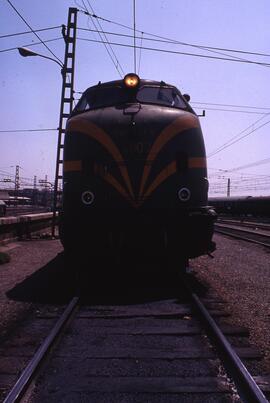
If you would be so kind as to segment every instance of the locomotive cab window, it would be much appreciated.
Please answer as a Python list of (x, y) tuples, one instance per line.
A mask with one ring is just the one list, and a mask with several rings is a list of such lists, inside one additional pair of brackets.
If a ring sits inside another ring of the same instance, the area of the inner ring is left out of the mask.
[(128, 96), (127, 92), (123, 88), (116, 86), (112, 87), (98, 87), (92, 88), (85, 92), (77, 105), (74, 110), (74, 113), (81, 113), (87, 110), (101, 108), (115, 105), (123, 103), (128, 102)]
[(135, 90), (135, 93), (120, 85), (112, 86), (106, 86), (98, 85), (87, 90), (82, 96), (74, 110), (73, 114), (81, 113), (85, 111), (95, 109), (135, 102), (165, 106), (182, 109), (187, 109), (188, 107), (181, 95), (174, 87), (154, 86), (145, 85)]
[(155, 87), (151, 87), (145, 86), (138, 91), (137, 98), (138, 101), (144, 103), (149, 103), (167, 106), (179, 108), (186, 109), (187, 107), (184, 101), (176, 91), (174, 88)]

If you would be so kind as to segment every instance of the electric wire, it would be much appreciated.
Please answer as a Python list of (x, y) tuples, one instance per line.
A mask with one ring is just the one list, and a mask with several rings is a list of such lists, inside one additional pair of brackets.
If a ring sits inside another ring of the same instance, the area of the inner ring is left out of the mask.
[[(138, 69), (138, 76), (140, 73), (141, 61), (142, 49), (140, 48), (139, 56)], [(141, 33), (141, 38), (140, 47), (142, 47), (143, 40), (143, 36), (144, 34), (142, 31)]]
[(270, 123), (270, 121), (268, 121), (258, 127), (253, 129), (248, 133), (242, 136), (240, 135), (247, 131), (251, 128), (256, 124), (258, 123), (263, 119), (270, 114), (269, 112), (262, 117), (256, 121), (254, 122), (246, 128), (226, 142), (221, 146), (220, 146), (215, 150), (211, 152), (210, 153), (207, 157), (209, 158), (213, 156), (227, 148), (236, 143), (242, 139), (248, 136), (258, 130), (265, 125)]
[[(0, 39), (5, 38), (6, 38), (22, 35), (29, 34), (33, 32), (31, 31), (24, 31), (26, 32), (21, 32), (10, 34), (2, 35), (1, 34)], [(50, 30), (61, 28), (61, 24), (60, 26), (48, 27), (49, 28), (36, 29), (35, 32), (40, 32)]]
[[(61, 40), (64, 38), (61, 37), (57, 37), (59, 38), (55, 38), (47, 40), (40, 42), (36, 42), (24, 45), (21, 47), (29, 47), (34, 46), (45, 43), (50, 42)], [(17, 51), (18, 50), (18, 46), (16, 47), (14, 47), (0, 50), (0, 53), (7, 52), (15, 50)]]
[[(164, 49), (148, 47), (145, 47), (136, 45), (136, 48), (139, 49), (151, 51), (156, 52), (171, 54), (182, 55), (186, 56), (197, 57), (207, 59), (218, 60), (234, 62), (252, 64), (261, 66), (266, 67), (270, 67), (270, 64), (248, 60), (236, 59), (227, 58), (214, 56), (209, 56), (200, 54), (185, 52), (176, 51)], [(133, 45), (126, 44), (115, 42), (109, 42), (111, 45), (129, 48), (133, 48)], [(103, 41), (94, 40), (85, 38), (78, 38), (80, 37), (76, 38), (79, 40), (92, 42), (97, 43), (103, 43)]]
[[(170, 44), (196, 47), (202, 49), (217, 49), (238, 53), (244, 53), (252, 55), (260, 56), (265, 57), (270, 57), (270, 54), (261, 53), (236, 50), (217, 48), (212, 48), (208, 46), (202, 45), (198, 45), (181, 42), (176, 40), (168, 39), (156, 39), (145, 37), (144, 36), (144, 40), (153, 42)], [(134, 36), (132, 35), (120, 33), (109, 31), (103, 31), (108, 35), (123, 37), (130, 38), (134, 38)], [(140, 31), (136, 29), (136, 33), (137, 32), (141, 34), (152, 35), (156, 37), (163, 38), (157, 35), (147, 33), (143, 31)], [(99, 32), (96, 30), (90, 29), (79, 27), (78, 26), (78, 30), (86, 31)], [(133, 28), (123, 25), (124, 27), (129, 29), (133, 29)], [(135, 39), (140, 39), (140, 37), (136, 35)], [(231, 55), (228, 56), (232, 57)]]
[(253, 162), (254, 163), (251, 163), (234, 168), (228, 170), (228, 172), (234, 172), (239, 170), (248, 168), (253, 167), (270, 163), (270, 158), (266, 158), (266, 159), (261, 160)]
[(227, 104), (214, 103), (204, 102), (198, 102), (192, 101), (191, 104), (207, 105), (220, 106), (228, 107), (241, 108), (255, 109), (264, 110), (270, 110), (270, 107), (259, 107), (243, 105)]
[(264, 115), (264, 116), (268, 114), (264, 112), (247, 111), (243, 110), (235, 110), (227, 109), (213, 108), (205, 107), (202, 109), (207, 110), (216, 111), (225, 112), (240, 113), (251, 114)]
[[(93, 24), (108, 54), (118, 73), (121, 78), (122, 78), (125, 73), (109, 41), (105, 33), (104, 32), (99, 20), (97, 20), (97, 23), (100, 29), (99, 31), (98, 29), (93, 17), (92, 17), (91, 13), (89, 13), (86, 5), (84, 1), (85, 0), (81, 0), (85, 8), (85, 13), (90, 17)], [(94, 13), (93, 7), (91, 5), (89, 1), (90, 0), (87, 0), (89, 6), (92, 12)], [(101, 34), (101, 32), (104, 36), (104, 39)]]
[(133, 27), (134, 33), (133, 37), (134, 37), (133, 41), (134, 49), (134, 73), (136, 74), (136, 43), (136, 0), (133, 0)]
[(55, 128), (50, 128), (46, 129), (18, 129), (4, 130), (0, 130), (0, 133), (7, 133), (24, 132), (35, 132), (52, 131), (56, 131), (59, 129)]
[(52, 51), (46, 44), (32, 28), (22, 15), (19, 12), (11, 2), (10, 0), (6, 0), (9, 4), (28, 27), (32, 32), (42, 43), (49, 52), (63, 65), (63, 63)]
[[(250, 63), (254, 63), (253, 62), (246, 59), (238, 58), (240, 57), (233, 56), (216, 51), (217, 49), (222, 50), (222, 48), (217, 48), (206, 46), (197, 45), (184, 42), (182, 42), (165, 37), (146, 32), (144, 33), (148, 35), (156, 38), (168, 40), (172, 42), (173, 43), (182, 45), (187, 46), (189, 46), (204, 50), (210, 52), (228, 56), (232, 59), (228, 60), (234, 61)], [(97, 14), (92, 14), (92, 17), (98, 19), (123, 27), (127, 29), (132, 30), (132, 28), (126, 25), (110, 20), (104, 18), (96, 15)], [(83, 10), (77, 10), (86, 14), (87, 14), (87, 12)], [(269, 67), (267, 64), (261, 63), (261, 65), (266, 66), (264, 67)], [(237, 52), (236, 50), (229, 50), (229, 49), (226, 51)], [(239, 51), (239, 53), (244, 53), (244, 51)], [(256, 53), (254, 52), (250, 52), (250, 54)], [(136, 32), (141, 32), (137, 30), (136, 30)], [(264, 55), (266, 56), (270, 56), (270, 55)]]

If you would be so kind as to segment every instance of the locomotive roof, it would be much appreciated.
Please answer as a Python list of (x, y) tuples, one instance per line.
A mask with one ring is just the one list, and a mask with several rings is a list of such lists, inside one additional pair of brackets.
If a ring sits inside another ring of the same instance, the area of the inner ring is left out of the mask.
[[(140, 79), (140, 82), (139, 87), (141, 87), (147, 84), (148, 85), (160, 86), (167, 87), (173, 87), (178, 88), (173, 85), (168, 83), (163, 82), (165, 81), (160, 81), (145, 79)], [(100, 86), (105, 86), (103, 87), (110, 86), (122, 86), (123, 84), (123, 80), (112, 80), (114, 81), (104, 82), (100, 82), (97, 84), (87, 88), (87, 89), (92, 88), (94, 88)]]

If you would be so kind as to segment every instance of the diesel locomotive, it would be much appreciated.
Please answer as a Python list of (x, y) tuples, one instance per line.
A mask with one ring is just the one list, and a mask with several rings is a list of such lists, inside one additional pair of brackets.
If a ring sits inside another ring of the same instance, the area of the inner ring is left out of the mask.
[(174, 86), (163, 82), (141, 79), (135, 74), (127, 74), (123, 80), (100, 83), (87, 89), (82, 96), (67, 122), (64, 149), (63, 188), (63, 209), (60, 220), (60, 237), (66, 251), (83, 251), (92, 256), (106, 255), (111, 256), (128, 255), (131, 259), (136, 256), (169, 256), (179, 262), (186, 262), (188, 258), (193, 258), (213, 251), (216, 247), (212, 239), (214, 222), (216, 217), (214, 210), (208, 206), (208, 186), (206, 160), (203, 137), (198, 118), (188, 102), (188, 96), (183, 94)]

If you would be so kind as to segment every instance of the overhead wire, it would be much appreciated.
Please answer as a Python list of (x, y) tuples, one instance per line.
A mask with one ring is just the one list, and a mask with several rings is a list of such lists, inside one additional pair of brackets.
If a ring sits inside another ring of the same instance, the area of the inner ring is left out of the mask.
[(11, 2), (10, 0), (6, 0), (13, 9), (17, 14), (23, 21), (37, 38), (40, 40), (45, 47), (54, 57), (55, 58), (63, 65), (63, 63), (60, 58), (57, 57), (53, 52), (40, 37), (36, 32), (36, 31), (32, 29), (32, 28), (29, 24), (21, 14)]
[(221, 146), (219, 147), (215, 150), (211, 152), (206, 156), (209, 158), (215, 155), (234, 144), (238, 142), (244, 138), (250, 135), (261, 128), (270, 123), (270, 121), (268, 121), (264, 123), (258, 127), (253, 129), (249, 132), (246, 134), (242, 136), (240, 135), (247, 131), (263, 119), (270, 114), (269, 112), (262, 117), (254, 122), (245, 129), (233, 137)]
[(267, 113), (263, 112), (248, 111), (242, 110), (223, 109), (217, 108), (213, 108), (205, 107), (202, 109), (206, 110), (217, 111), (226, 112), (239, 113), (252, 114), (263, 115), (267, 115)]
[[(198, 45), (186, 43), (171, 39), (166, 39), (157, 35), (152, 34), (136, 29), (136, 33), (137, 32), (141, 34), (151, 35), (155, 37), (161, 38), (165, 39), (156, 39), (145, 37), (144, 38), (145, 41), (149, 41), (153, 42), (170, 44), (188, 46), (196, 47), (202, 49), (221, 49), (222, 51), (222, 48), (215, 48), (203, 45)], [(265, 57), (270, 57), (270, 54), (261, 53), (236, 50), (227, 49), (223, 49), (223, 50), (238, 53), (244, 53), (252, 55), (260, 56)], [(131, 38), (135, 37), (132, 35), (120, 33), (109, 31), (103, 31), (108, 35), (130, 38)], [(84, 28), (82, 27), (78, 27), (78, 30), (86, 31), (90, 31), (97, 32), (96, 30)], [(134, 28), (132, 28), (122, 24), (119, 24), (122, 26), (130, 30)], [(136, 39), (140, 39), (140, 36), (135, 36)]]
[[(140, 73), (141, 61), (142, 49), (140, 48), (139, 56), (138, 69), (138, 76)], [(141, 32), (141, 45), (140, 45), (142, 48), (143, 38), (144, 32)]]
[(0, 130), (0, 133), (7, 133), (24, 132), (35, 132), (52, 131), (56, 131), (59, 129), (55, 128), (48, 128), (44, 129), (18, 129), (4, 130)]
[(227, 107), (242, 108), (254, 109), (265, 110), (270, 110), (270, 107), (259, 107), (243, 105), (227, 104), (216, 103), (202, 102), (198, 102), (192, 101), (189, 103), (194, 104), (206, 105), (221, 106)]
[[(86, 11), (85, 12), (91, 19), (92, 22), (108, 54), (118, 73), (121, 78), (122, 78), (125, 73), (116, 55), (114, 50), (111, 45), (106, 35), (104, 32), (99, 20), (97, 20), (97, 24), (98, 24), (100, 30), (98, 30), (97, 26), (94, 19), (91, 14), (88, 10), (84, 0), (82, 0), (83, 5)], [(94, 11), (93, 8), (90, 3), (89, 0), (87, 0), (88, 4), (90, 8), (94, 15)], [(104, 37), (103, 39), (102, 35), (103, 33)]]
[[(206, 46), (188, 43), (179, 41), (158, 35), (150, 33), (149, 33), (145, 31), (145, 34), (152, 36), (156, 38), (168, 40), (172, 42), (172, 43), (193, 47), (204, 50), (210, 52), (219, 54), (227, 56), (229, 56), (231, 61), (236, 61), (241, 62), (252, 63), (252, 61), (234, 56), (218, 52), (217, 49), (220, 50), (224, 50), (221, 48), (217, 48)], [(95, 15), (97, 14), (92, 14), (92, 17), (98, 19), (102, 20), (106, 22), (110, 23), (123, 27), (127, 29), (132, 30), (132, 28), (126, 25)], [(227, 49), (227, 51), (236, 52), (237, 52), (237, 50)], [(264, 66), (269, 67), (266, 63), (260, 63)], [(86, 14), (88, 13), (84, 10), (78, 10)], [(240, 51), (237, 53), (243, 53), (246, 51)], [(256, 52), (250, 52), (250, 54), (254, 54)], [(266, 56), (270, 56), (270, 55), (266, 54), (263, 54)], [(136, 30), (136, 32), (141, 32), (138, 30)]]
[[(2, 35), (1, 34), (0, 39), (23, 35), (32, 33), (32, 31), (24, 31), (26, 32), (21, 32), (9, 34)], [(61, 28), (61, 25), (58, 26), (50, 27), (47, 28), (37, 29), (36, 28), (35, 32), (40, 32), (44, 31), (53, 30), (59, 28)]]
[(136, 42), (136, 0), (133, 0), (133, 30), (133, 34), (134, 40), (133, 38), (134, 52), (134, 73), (136, 74)]
[[(55, 38), (38, 42), (30, 43), (31, 44), (22, 45), (22, 47), (29, 47), (37, 45), (44, 43), (46, 43), (60, 40), (64, 39), (61, 37), (57, 37), (59, 38)], [(14, 47), (0, 50), (0, 53), (7, 52), (15, 50), (18, 50), (18, 46), (16, 47)]]
[[(227, 58), (222, 57), (210, 56), (199, 54), (186, 52), (176, 51), (164, 49), (148, 47), (145, 47), (136, 45), (136, 48), (139, 49), (151, 51), (156, 52), (171, 54), (182, 55), (186, 56), (197, 57), (207, 59), (218, 60), (234, 62), (252, 64), (261, 66), (266, 67), (270, 67), (270, 63), (265, 63), (248, 60), (237, 59)], [(133, 48), (133, 45), (126, 44), (115, 42), (108, 42), (112, 45), (118, 46), (122, 47)], [(93, 40), (94, 39), (80, 38), (76, 38), (83, 41), (87, 41), (95, 43), (103, 43), (103, 41)]]
[(246, 164), (235, 168), (229, 169), (228, 172), (234, 172), (239, 170), (248, 168), (257, 166), (262, 165), (269, 163), (270, 163), (270, 158), (266, 158), (266, 159), (261, 160), (253, 162), (253, 163)]

